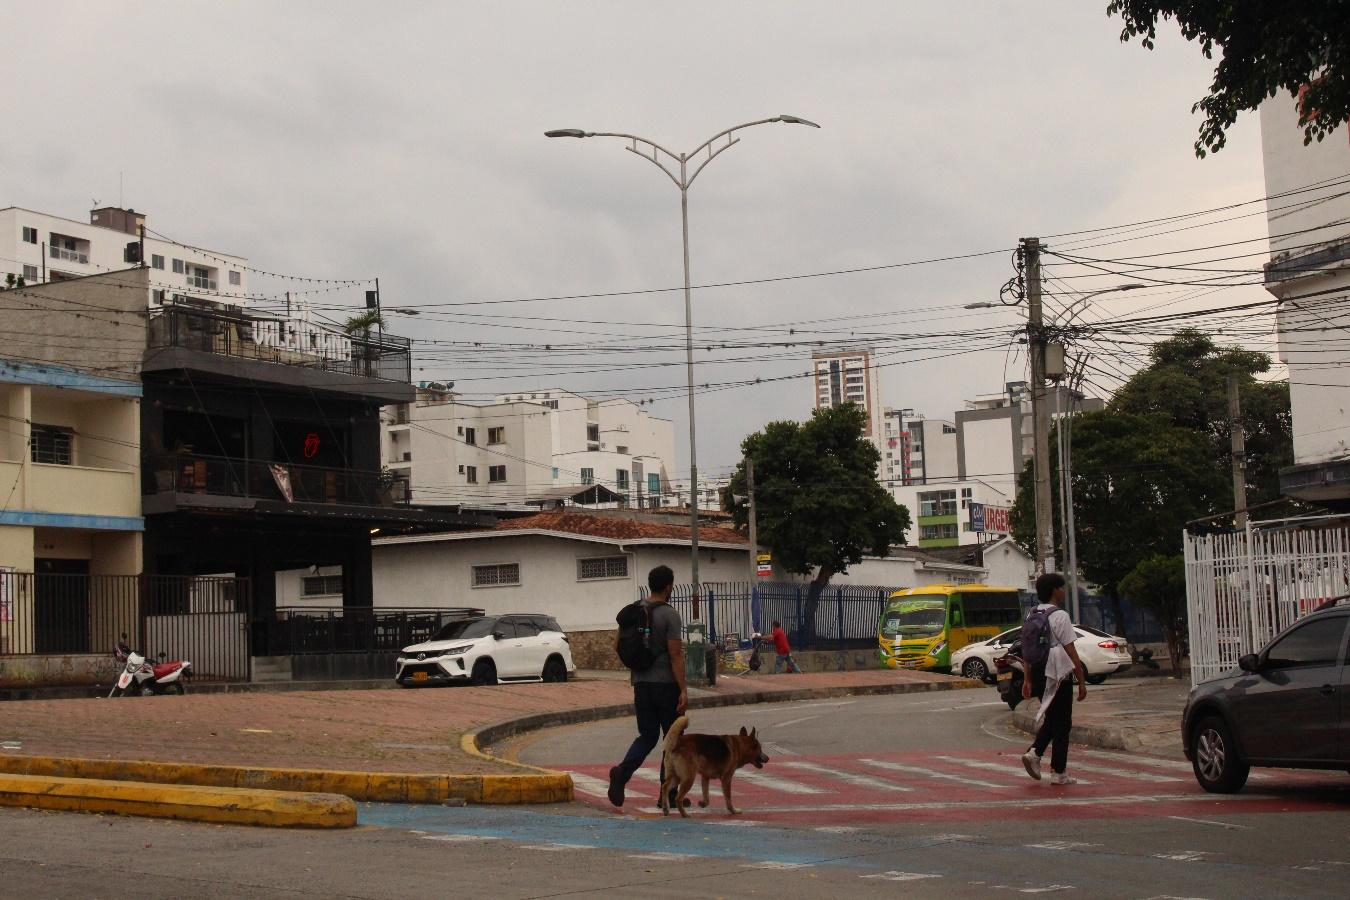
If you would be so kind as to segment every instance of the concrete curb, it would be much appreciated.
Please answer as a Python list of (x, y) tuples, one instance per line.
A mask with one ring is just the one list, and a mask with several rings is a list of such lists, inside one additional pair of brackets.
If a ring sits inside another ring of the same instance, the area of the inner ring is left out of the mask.
[(356, 805), (350, 797), (336, 795), (157, 784), (28, 775), (1, 774), (0, 779), (0, 806), (6, 806), (164, 818), (211, 823), (278, 827), (347, 828), (355, 826), (357, 819)]
[(0, 772), (50, 778), (96, 779), (114, 782), (141, 782), (167, 785), (209, 787), (258, 792), (275, 791), (342, 795), (356, 801), (404, 803), (439, 803), (450, 800), (478, 803), (552, 802), (571, 798), (571, 781), (567, 776), (549, 773), (550, 792), (544, 800), (517, 799), (546, 787), (522, 788), (522, 776), (380, 773), (333, 770), (314, 770), (30, 756), (0, 755)]
[[(1089, 724), (1074, 724), (1070, 732), (1070, 742), (1101, 749), (1137, 752), (1143, 748), (1142, 729), (1130, 726)], [(1012, 714), (1013, 727), (1032, 736), (1036, 733), (1035, 718), (1039, 705), (1039, 700), (1032, 698), (1019, 704)]]
[[(568, 775), (497, 757), (482, 749), (502, 740), (545, 728), (597, 721), (631, 715), (634, 707), (629, 703), (536, 714), (500, 722), (463, 734), (461, 746), (465, 753), (483, 760), (520, 769), (530, 773), (514, 777), (521, 780), (517, 787), (522, 796), (539, 795), (545, 799), (488, 802), (546, 803), (572, 799), (572, 781)], [(784, 702), (852, 696), (919, 693), (984, 687), (980, 683), (964, 679), (953, 678), (942, 682), (914, 682), (773, 691), (695, 697), (690, 699), (689, 709), (706, 709), (755, 704), (765, 702)], [(547, 779), (566, 778), (567, 795), (564, 799), (548, 792), (552, 785)]]

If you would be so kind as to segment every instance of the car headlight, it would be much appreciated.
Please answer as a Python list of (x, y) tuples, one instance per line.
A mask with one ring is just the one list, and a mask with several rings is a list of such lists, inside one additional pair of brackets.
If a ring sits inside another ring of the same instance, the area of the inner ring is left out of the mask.
[(442, 651), (441, 656), (451, 656), (460, 655), (471, 649), (473, 645), (467, 645), (465, 646), (457, 647)]
[(932, 657), (937, 657), (947, 646), (947, 641), (942, 641), (931, 650), (930, 650), (928, 655)]

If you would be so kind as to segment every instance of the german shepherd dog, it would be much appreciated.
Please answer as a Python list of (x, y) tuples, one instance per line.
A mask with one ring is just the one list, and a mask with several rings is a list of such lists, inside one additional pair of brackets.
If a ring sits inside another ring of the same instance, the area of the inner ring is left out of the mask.
[(673, 723), (667, 734), (664, 745), (665, 780), (661, 788), (660, 803), (664, 816), (670, 813), (670, 792), (678, 786), (677, 807), (682, 817), (688, 817), (684, 801), (698, 775), (702, 781), (702, 797), (698, 806), (705, 808), (709, 805), (709, 784), (712, 777), (720, 780), (728, 812), (733, 815), (739, 812), (732, 804), (731, 783), (736, 770), (749, 763), (761, 769), (769, 758), (762, 749), (755, 730), (747, 732), (743, 726), (736, 735), (684, 734), (689, 722), (688, 717), (682, 716)]

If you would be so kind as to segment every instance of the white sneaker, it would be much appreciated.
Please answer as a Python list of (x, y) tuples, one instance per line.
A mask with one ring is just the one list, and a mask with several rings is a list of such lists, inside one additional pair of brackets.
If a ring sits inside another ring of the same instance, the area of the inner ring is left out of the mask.
[(1042, 779), (1041, 768), (1042, 759), (1032, 750), (1028, 750), (1021, 758), (1028, 775), (1033, 779), (1038, 781)]
[(1076, 779), (1064, 773), (1053, 773), (1051, 780), (1051, 785), (1066, 785), (1079, 783)]

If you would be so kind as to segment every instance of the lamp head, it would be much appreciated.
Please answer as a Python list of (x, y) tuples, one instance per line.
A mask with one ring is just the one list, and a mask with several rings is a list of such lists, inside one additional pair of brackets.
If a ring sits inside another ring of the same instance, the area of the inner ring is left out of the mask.
[(586, 132), (580, 129), (557, 129), (544, 132), (545, 136), (551, 138), (583, 138), (588, 136)]
[(777, 117), (778, 121), (789, 124), (797, 124), (804, 125), (819, 129), (821, 126), (808, 120), (798, 117), (784, 114)]

